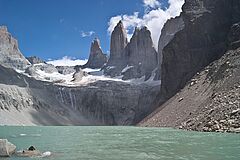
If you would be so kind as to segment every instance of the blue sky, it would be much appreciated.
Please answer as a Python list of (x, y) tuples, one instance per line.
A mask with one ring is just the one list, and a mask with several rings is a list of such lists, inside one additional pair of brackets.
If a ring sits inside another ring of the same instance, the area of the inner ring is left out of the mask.
[[(146, 12), (155, 9), (159, 6), (144, 6), (143, 0), (0, 0), (0, 25), (6, 25), (10, 33), (18, 40), (20, 49), (25, 56), (36, 55), (46, 60), (50, 58), (53, 59), (58, 59), (65, 56), (75, 57), (79, 59), (84, 59), (88, 58), (89, 50), (91, 41), (96, 37), (100, 38), (102, 50), (106, 53), (109, 49), (110, 44), (109, 27), (110, 18), (120, 15), (132, 15), (137, 11), (139, 18), (143, 17)], [(160, 2), (162, 8), (166, 8), (168, 5), (167, 0), (161, 0)], [(158, 0), (150, 0), (155, 2)]]

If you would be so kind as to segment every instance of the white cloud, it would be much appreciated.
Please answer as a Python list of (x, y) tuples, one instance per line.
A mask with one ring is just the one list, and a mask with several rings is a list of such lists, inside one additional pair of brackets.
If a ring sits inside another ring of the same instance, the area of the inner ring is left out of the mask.
[[(161, 30), (166, 21), (172, 17), (176, 17), (176, 16), (180, 15), (181, 11), (182, 11), (181, 8), (184, 3), (184, 0), (168, 0), (169, 6), (167, 9), (163, 9), (159, 8), (160, 6), (160, 2), (156, 0), (143, 0), (143, 3), (145, 7), (151, 7), (151, 9), (147, 12), (141, 17), (140, 17), (138, 12), (135, 12), (131, 15), (118, 15), (114, 17), (111, 18), (109, 22), (108, 32), (111, 34), (114, 28), (121, 19), (126, 30), (128, 35), (128, 39), (130, 39), (132, 35), (132, 30), (136, 27), (140, 27), (147, 26), (150, 31), (151, 31), (151, 35), (153, 40), (154, 45), (157, 49), (158, 43), (158, 42), (161, 32)], [(158, 8), (153, 8), (156, 7)]]
[(144, 6), (147, 7), (155, 8), (160, 6), (160, 2), (157, 0), (143, 0)]
[(86, 59), (84, 60), (76, 59), (66, 56), (65, 56), (62, 58), (57, 60), (53, 60), (46, 62), (49, 64), (51, 64), (55, 66), (71, 66), (82, 65), (86, 64), (88, 60)]
[(81, 37), (85, 38), (83, 37), (89, 37), (93, 35), (94, 34), (96, 33), (93, 31), (86, 32), (82, 31), (81, 32)]

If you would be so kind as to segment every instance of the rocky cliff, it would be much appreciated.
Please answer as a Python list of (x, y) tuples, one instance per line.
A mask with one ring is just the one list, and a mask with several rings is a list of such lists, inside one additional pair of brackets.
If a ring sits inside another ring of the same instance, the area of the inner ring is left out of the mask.
[(96, 38), (92, 43), (91, 46), (90, 53), (88, 61), (83, 67), (84, 68), (94, 68), (92, 69), (98, 68), (102, 68), (105, 63), (107, 63), (107, 57), (103, 52), (100, 46), (100, 40)]
[[(12, 38), (5, 28), (1, 28), (0, 61), (0, 125), (132, 125), (137, 123), (144, 117), (154, 110), (152, 103), (159, 91), (159, 84), (137, 83), (130, 82), (109, 78), (101, 75), (96, 76), (87, 74), (81, 67), (70, 67), (60, 66), (56, 67), (50, 64), (42, 63), (42, 61), (35, 57), (28, 58), (32, 64), (30, 64), (18, 49), (16, 40)], [(92, 43), (89, 60), (85, 67), (97, 68), (101, 67), (106, 61), (106, 57), (101, 51), (99, 40), (95, 39)]]
[(184, 23), (182, 17), (179, 16), (179, 17), (169, 19), (164, 25), (164, 26), (161, 31), (161, 34), (159, 39), (158, 48), (158, 59), (157, 57), (158, 63), (158, 67), (157, 74), (155, 78), (156, 79), (161, 79), (161, 72), (162, 56), (162, 52), (164, 48), (174, 37), (176, 33), (184, 28)]
[(157, 53), (155, 49), (151, 38), (151, 34), (147, 27), (144, 27), (140, 29), (136, 28), (134, 33), (130, 41), (125, 50), (127, 65), (132, 67), (126, 71), (122, 73), (124, 77), (123, 76), (124, 79), (139, 78), (144, 75), (146, 80), (150, 78), (154, 69), (156, 69), (157, 65)]
[(0, 29), (0, 64), (1, 64), (7, 67), (13, 67), (17, 69), (23, 69), (25, 68), (30, 64), (28, 60), (23, 56), (18, 47), (18, 43), (16, 39), (13, 38), (9, 32), (8, 33), (7, 27), (3, 26), (1, 26)]
[(204, 131), (235, 132), (240, 132), (239, 120), (240, 114), (239, 83), (239, 78), (240, 68), (239, 64), (240, 56), (239, 51), (240, 29), (239, 25), (240, 17), (239, 13), (240, 1), (236, 0), (186, 0), (183, 8), (183, 12), (180, 17), (184, 20), (184, 28), (176, 33), (170, 42), (164, 47), (162, 52), (163, 56), (161, 77), (162, 81), (160, 95), (160, 102), (161, 106), (139, 124), (142, 126), (161, 126), (174, 127), (191, 130)]
[(127, 41), (127, 37), (126, 32), (121, 21), (120, 21), (115, 28), (111, 36), (110, 58), (107, 64), (104, 69), (104, 73), (113, 77), (116, 76), (122, 76), (123, 80), (138, 78), (145, 76), (145, 80), (149, 79), (154, 71), (157, 67), (157, 58), (158, 54), (153, 46), (153, 43), (151, 38), (151, 34), (147, 27), (140, 28), (136, 28), (132, 37), (129, 43)]
[(142, 121), (139, 125), (141, 126), (156, 127), (173, 127), (183, 129), (199, 131), (236, 132), (240, 133), (240, 70), (240, 48), (229, 50), (224, 56), (210, 64), (200, 72), (194, 75), (191, 80), (187, 82), (186, 86), (179, 92)]
[(158, 88), (154, 86), (128, 84), (124, 82), (106, 81), (99, 81), (82, 86), (71, 86), (73, 87), (59, 85), (47, 82), (39, 81), (21, 74), (16, 73), (14, 70), (0, 66), (0, 71), (1, 75), (0, 80), (0, 124), (11, 125), (130, 125), (135, 124), (148, 114), (153, 110), (151, 103), (158, 93)]
[(164, 48), (162, 52), (163, 56), (161, 71), (162, 82), (161, 89), (161, 97), (160, 104), (175, 94), (182, 88), (183, 88), (187, 81), (190, 80), (193, 75), (211, 62), (219, 58), (226, 52), (228, 45), (228, 36), (231, 26), (239, 21), (239, 1), (237, 0), (186, 0), (180, 17), (183, 19), (185, 27), (180, 31), (176, 33), (174, 37)]
[(114, 29), (111, 36), (110, 49), (110, 58), (108, 62), (108, 66), (112, 66), (110, 65), (116, 66), (121, 65), (125, 63), (125, 55), (124, 50), (128, 43), (126, 30), (125, 29), (123, 25), (122, 21), (119, 21), (119, 22)]

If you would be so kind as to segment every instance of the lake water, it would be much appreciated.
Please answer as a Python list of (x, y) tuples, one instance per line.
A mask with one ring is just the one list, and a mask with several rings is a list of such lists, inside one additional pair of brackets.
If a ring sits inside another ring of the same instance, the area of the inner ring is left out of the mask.
[(127, 127), (0, 127), (0, 138), (7, 138), (8, 140), (16, 145), (18, 150), (24, 149), (32, 145), (44, 152), (49, 151), (53, 154), (49, 157), (41, 158), (20, 158), (16, 157), (8, 158), (0, 158), (2, 160), (23, 160), (27, 159), (66, 160), (240, 160), (240, 134), (207, 133), (191, 132), (166, 128), (149, 128)]

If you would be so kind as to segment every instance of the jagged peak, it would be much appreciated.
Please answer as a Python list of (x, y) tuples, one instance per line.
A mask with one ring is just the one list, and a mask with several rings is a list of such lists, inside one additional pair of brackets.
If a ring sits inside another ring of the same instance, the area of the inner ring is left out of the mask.
[(0, 26), (0, 31), (3, 32), (8, 32), (7, 26)]
[(131, 39), (139, 35), (140, 34), (145, 34), (146, 36), (146, 38), (150, 38), (152, 40), (151, 36), (151, 32), (150, 31), (147, 27), (148, 26), (144, 26), (142, 27), (135, 27), (135, 29), (133, 35)]
[(95, 45), (100, 47), (98, 48), (102, 48), (100, 46), (100, 39), (97, 37), (96, 36), (92, 42), (92, 46)]
[(116, 26), (123, 27), (124, 27), (123, 24), (122, 20), (120, 20)]
[(114, 32), (121, 30), (119, 31), (124, 32), (122, 33), (126, 35), (126, 33), (127, 35), (126, 30), (124, 26), (122, 21), (121, 22), (121, 19), (115, 27), (113, 31)]

